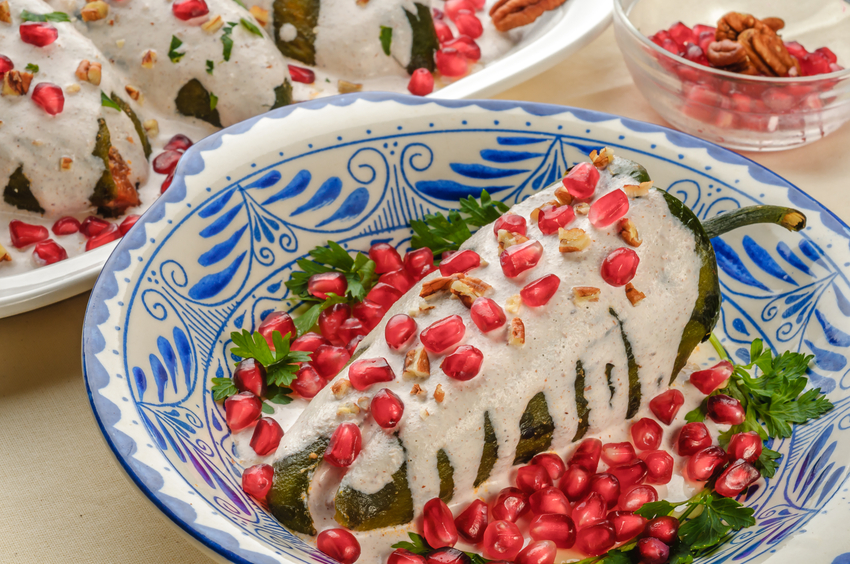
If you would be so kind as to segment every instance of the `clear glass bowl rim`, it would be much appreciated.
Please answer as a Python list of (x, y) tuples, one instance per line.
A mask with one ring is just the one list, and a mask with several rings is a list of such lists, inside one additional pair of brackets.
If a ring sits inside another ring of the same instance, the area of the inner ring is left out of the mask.
[[(768, 77), (744, 75), (714, 68), (696, 63), (672, 53), (652, 42), (649, 38), (638, 31), (625, 13), (623, 6), (624, 0), (613, 0), (615, 19), (626, 27), (632, 36), (657, 53), (674, 61), (678, 64), (683, 64), (695, 69), (724, 78), (730, 78), (741, 81), (766, 84), (785, 85), (796, 83), (810, 84), (825, 80), (831, 81), (844, 79), (850, 77), (850, 67), (831, 73), (802, 77)], [(635, 3), (641, 0), (634, 0)]]

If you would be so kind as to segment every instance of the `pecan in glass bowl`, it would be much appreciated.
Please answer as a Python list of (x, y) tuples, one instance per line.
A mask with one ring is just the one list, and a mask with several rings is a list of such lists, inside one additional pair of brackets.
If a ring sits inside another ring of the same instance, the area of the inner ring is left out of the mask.
[[(723, 0), (719, 2), (685, 3), (669, 0), (614, 0), (615, 35), (635, 84), (653, 108), (674, 127), (733, 149), (766, 151), (787, 149), (811, 143), (836, 130), (850, 119), (850, 71), (841, 67), (850, 67), (850, 15), (843, 0), (777, 0), (768, 7), (757, 0)], [(820, 61), (822, 53), (836, 58), (821, 68), (812, 66), (812, 60)]]

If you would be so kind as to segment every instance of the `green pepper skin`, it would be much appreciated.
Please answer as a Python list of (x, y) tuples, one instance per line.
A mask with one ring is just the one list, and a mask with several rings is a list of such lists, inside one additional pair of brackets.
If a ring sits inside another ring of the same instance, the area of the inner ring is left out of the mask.
[(406, 69), (410, 75), (418, 68), (424, 68), (433, 73), (436, 68), (434, 58), (435, 52), (440, 48), (433, 21), (430, 8), (420, 3), (415, 3), (416, 15), (404, 9), (413, 32), (413, 37), (410, 61)]
[(630, 419), (636, 414), (640, 407), (642, 395), (642, 389), (639, 374), (639, 366), (636, 362), (630, 341), (626, 333), (622, 322), (616, 312), (613, 308), (609, 308), (609, 313), (614, 317), (618, 324), (621, 334), (627, 359), (629, 382), (628, 403), (626, 419)]
[(484, 441), (481, 459), (479, 465), (476, 478), (473, 485), (477, 488), (488, 479), (494, 466), (498, 459), (498, 444), (496, 434), (490, 418), (489, 411), (484, 413)]
[(454, 473), (454, 469), (448, 456), (444, 449), (440, 449), (437, 453), (437, 468), (440, 479), (440, 491), (439, 496), (442, 501), (449, 503), (453, 497), (454, 489), (454, 482), (453, 477)]
[(23, 210), (38, 213), (44, 213), (45, 210), (42, 208), (36, 197), (32, 194), (30, 181), (23, 172), (23, 165), (20, 165), (11, 175), (3, 193), (4, 202)]
[(198, 79), (193, 79), (188, 82), (179, 90), (175, 100), (176, 108), (180, 114), (190, 117), (194, 117), (220, 128), (222, 127), (218, 110), (216, 109), (211, 109), (211, 101), (210, 94)]
[(590, 409), (588, 409), (589, 402), (587, 400), (584, 393), (586, 382), (586, 375), (580, 359), (576, 364), (576, 378), (574, 386), (577, 415), (579, 419), (577, 430), (571, 442), (579, 441), (586, 433), (589, 427), (589, 417)]
[[(329, 442), (329, 438), (320, 438), (304, 450), (286, 457), (274, 464), (274, 475), (272, 487), (267, 497), (270, 510), (277, 520), (289, 529), (304, 534), (313, 535), (317, 534), (308, 507), (308, 493), (312, 477)], [(311, 453), (318, 456), (311, 458)]]
[(292, 85), (288, 79), (282, 84), (274, 89), (275, 95), (275, 103), (271, 108), (274, 109), (292, 104)]
[(131, 120), (133, 124), (143, 148), (145, 157), (149, 159), (152, 151), (146, 132), (140, 120), (131, 107), (122, 99), (113, 92), (110, 95), (111, 100), (117, 104)]
[[(320, 5), (320, 0), (274, 0), (272, 8), (272, 17), (273, 35), (277, 47), (283, 55), (310, 65), (316, 65), (315, 50), (315, 43), (316, 35), (314, 31), (318, 24)], [(280, 29), (287, 23), (293, 25), (297, 31), (297, 37), (291, 41), (287, 42), (280, 39)]]
[(554, 422), (548, 410), (548, 404), (543, 392), (538, 392), (529, 402), (520, 420), (519, 426), (520, 430), (520, 439), (517, 445), (515, 454), (514, 465), (527, 463), (537, 454), (546, 450), (550, 447), (555, 427)]
[(104, 171), (95, 186), (89, 201), (97, 207), (98, 214), (107, 217), (117, 217), (123, 214), (128, 207), (139, 205), (140, 202), (136, 188), (129, 182), (129, 168), (117, 150), (111, 143), (111, 136), (107, 124), (103, 118), (99, 118), (95, 145), (92, 155), (101, 159), (104, 165)]

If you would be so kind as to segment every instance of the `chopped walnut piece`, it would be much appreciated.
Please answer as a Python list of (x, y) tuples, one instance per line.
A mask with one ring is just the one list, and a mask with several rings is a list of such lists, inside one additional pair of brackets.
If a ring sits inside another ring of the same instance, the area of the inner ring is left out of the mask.
[(562, 205), (567, 205), (571, 204), (573, 200), (573, 196), (571, 195), (563, 184), (560, 184), (555, 190), (554, 195), (558, 201)]
[(80, 85), (77, 83), (72, 83), (65, 87), (65, 92), (69, 94), (74, 94), (78, 93), (81, 89)]
[(100, 85), (101, 80), (102, 64), (95, 62), (91, 62), (84, 59), (79, 64), (75, 72), (75, 76), (82, 81), (88, 82), (94, 85)]
[(0, 246), (0, 262), (11, 261), (11, 257), (6, 250), (1, 244)]
[(216, 32), (222, 28), (224, 24), (224, 21), (221, 15), (217, 15), (212, 17), (207, 21), (201, 25), (201, 29), (207, 33), (212, 34)]
[(524, 345), (525, 341), (525, 325), (519, 317), (516, 317), (511, 320), (509, 326), (508, 341), (508, 345), (520, 347)]
[(370, 398), (366, 396), (361, 396), (361, 397), (357, 399), (357, 404), (363, 412), (364, 411), (368, 411), (370, 406)]
[(581, 228), (573, 228), (569, 229), (559, 228), (559, 251), (563, 253), (580, 252), (587, 248), (591, 242), (590, 236)]
[(581, 215), (587, 215), (590, 209), (590, 205), (586, 202), (580, 202), (574, 206), (574, 210), (576, 214)]
[(27, 94), (33, 77), (32, 73), (26, 72), (20, 72), (16, 70), (11, 70), (6, 72), (3, 78), (2, 90), (0, 93), (4, 96), (21, 96)]
[(540, 211), (544, 208), (550, 206), (556, 206), (560, 205), (559, 200), (552, 200), (547, 202), (539, 207), (535, 208), (530, 214), (531, 221), (537, 222), (539, 217)]
[(60, 170), (71, 170), (73, 162), (73, 158), (69, 157), (61, 157), (60, 160)]
[(355, 403), (345, 403), (337, 408), (337, 416), (343, 416), (356, 415), (360, 413), (360, 407)]
[(333, 394), (335, 398), (340, 399), (346, 395), (352, 387), (351, 382), (347, 379), (343, 378), (334, 382), (331, 389)]
[(420, 418), (423, 420), (430, 416), (430, 413), (426, 407), (422, 407), (420, 410)]
[(432, 309), (434, 309), (435, 306), (429, 304), (424, 300), (420, 300), (418, 304), (408, 310), (408, 315), (415, 318)]
[(415, 349), (410, 350), (405, 356), (402, 378), (409, 379), (427, 379), (430, 375), (430, 362), (427, 353), (423, 346)]
[(262, 26), (266, 26), (269, 22), (269, 10), (264, 9), (257, 5), (250, 7), (249, 12), (257, 21)]
[(419, 296), (423, 298), (428, 299), (433, 297), (440, 293), (449, 291), (452, 282), (463, 276), (462, 274), (458, 275), (453, 275), (449, 277), (438, 277), (423, 283)]
[(9, 4), (7, 0), (3, 0), (0, 4), (0, 22), (11, 24), (12, 22)]
[(598, 152), (595, 150), (590, 153), (589, 157), (596, 168), (601, 170), (604, 169), (614, 161), (614, 154), (612, 149), (608, 147), (605, 147)]
[(434, 394), (434, 398), (437, 403), (442, 403), (445, 397), (445, 393), (441, 385), (439, 384), (438, 384), (435, 389)]
[(126, 40), (124, 39), (119, 39), (115, 41), (117, 48), (123, 48), (126, 42)]
[(410, 394), (410, 395), (415, 396), (426, 396), (427, 394), (427, 390), (419, 385), (420, 384), (414, 384), (411, 389)]
[(466, 276), (452, 282), (450, 288), (451, 293), (459, 299), (466, 307), (470, 308), (475, 299), (484, 295), (493, 287), (477, 278)]
[(626, 296), (632, 305), (635, 306), (642, 300), (646, 297), (645, 294), (637, 290), (632, 283), (628, 283), (625, 287)]
[(625, 242), (634, 247), (639, 247), (642, 243), (642, 241), (635, 225), (629, 218), (624, 218), (619, 221), (618, 226), (619, 235)]
[(81, 19), (85, 22), (89, 22), (101, 20), (106, 18), (109, 12), (109, 5), (101, 0), (96, 0), (86, 4), (81, 10)]
[(311, 460), (315, 460), (318, 459), (318, 454), (314, 452), (310, 452), (308, 456)]
[(520, 234), (500, 229), (497, 236), (499, 252), (501, 253), (506, 249), (512, 246), (523, 243), (529, 240), (527, 237)]
[(648, 195), (647, 194), (652, 187), (653, 183), (650, 179), (650, 181), (643, 182), (638, 185), (627, 185), (623, 187), (624, 191), (629, 198), (637, 198)]
[(506, 302), (505, 309), (508, 313), (515, 314), (519, 312), (520, 306), (522, 302), (521, 296), (518, 293), (509, 297)]
[(350, 82), (339, 78), (338, 83), (338, 93), (343, 94), (361, 92), (363, 87), (363, 84)]
[(153, 119), (148, 119), (143, 122), (143, 127), (145, 130), (148, 137), (154, 137), (158, 136), (159, 132), (159, 128), (157, 120)]
[(125, 90), (130, 97), (135, 101), (138, 101), (139, 103), (143, 103), (143, 96), (140, 90), (135, 87), (130, 85), (126, 85)]
[(573, 287), (573, 299), (574, 303), (579, 304), (590, 302), (599, 302), (599, 297), (601, 292), (599, 288), (591, 287)]
[(156, 51), (152, 50), (148, 50), (143, 54), (141, 66), (146, 69), (152, 69), (157, 61), (157, 55)]

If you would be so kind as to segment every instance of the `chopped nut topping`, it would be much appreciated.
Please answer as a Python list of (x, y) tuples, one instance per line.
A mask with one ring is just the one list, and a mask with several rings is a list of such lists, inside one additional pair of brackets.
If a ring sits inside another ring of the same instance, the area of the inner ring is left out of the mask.
[(450, 289), (451, 293), (459, 299), (466, 307), (470, 308), (477, 297), (485, 295), (492, 287), (479, 279), (466, 276), (461, 279), (456, 280), (451, 283)]
[(223, 17), (217, 14), (200, 26), (202, 30), (209, 34), (215, 33), (223, 27), (224, 23)]
[(527, 237), (520, 234), (500, 229), (498, 232), (498, 246), (500, 254), (506, 249), (518, 244), (524, 243), (529, 240)]
[(577, 204), (573, 208), (576, 214), (581, 215), (587, 215), (590, 209), (590, 205), (586, 202), (582, 202)]
[(32, 73), (26, 72), (20, 72), (16, 70), (11, 70), (6, 72), (3, 78), (2, 90), (0, 93), (4, 96), (21, 96), (27, 94), (33, 77)]
[(120, 40), (116, 40), (116, 46), (119, 48), (123, 48), (123, 47), (125, 44), (125, 39), (118, 39)]
[(511, 346), (516, 346), (520, 347), (524, 345), (525, 341), (525, 329), (524, 324), (518, 316), (510, 320), (508, 339), (508, 344)]
[(561, 184), (555, 190), (554, 194), (558, 201), (562, 205), (567, 205), (571, 204), (573, 200), (573, 196), (571, 195), (563, 184)]
[(445, 393), (441, 385), (439, 384), (438, 384), (434, 392), (434, 398), (437, 403), (442, 403), (445, 397)]
[(156, 51), (152, 50), (147, 50), (144, 54), (142, 60), (141, 66), (146, 69), (152, 69), (157, 61), (157, 55)]
[(464, 275), (453, 275), (449, 277), (439, 277), (428, 281), (424, 283), (420, 291), (420, 297), (428, 299), (435, 296), (440, 293), (448, 291), (453, 281), (458, 279)]
[(425, 420), (430, 414), (427, 408), (423, 407), (420, 411), (420, 415), (421, 419)]
[(314, 452), (310, 452), (308, 456), (310, 459), (315, 460), (318, 458), (318, 454)]
[(624, 218), (619, 221), (618, 226), (619, 234), (625, 242), (634, 247), (638, 247), (643, 243), (634, 224), (629, 218)]
[(334, 382), (331, 389), (333, 394), (335, 398), (340, 399), (346, 395), (352, 387), (351, 382), (347, 379), (341, 379)]
[(11, 24), (12, 22), (8, 0), (3, 0), (0, 4), (0, 22)]
[(359, 83), (353, 83), (339, 78), (338, 83), (338, 93), (343, 94), (361, 92), (363, 85)]
[(642, 300), (646, 297), (645, 294), (637, 290), (632, 283), (628, 283), (625, 288), (626, 295), (631, 304), (635, 306)]
[(434, 309), (434, 305), (430, 305), (424, 300), (420, 300), (419, 304), (412, 308), (408, 311), (408, 315), (415, 318), (424, 313), (432, 309)]
[(79, 64), (75, 72), (75, 76), (82, 81), (88, 82), (94, 85), (100, 85), (102, 67), (100, 63), (95, 62), (91, 62), (87, 60), (82, 60)]
[(559, 250), (561, 253), (580, 252), (587, 248), (591, 242), (590, 236), (581, 228), (572, 228), (568, 230), (563, 228), (559, 228)]
[(97, 0), (88, 3), (81, 9), (81, 17), (84, 22), (89, 22), (101, 20), (106, 18), (109, 12), (109, 6), (101, 0)]
[(537, 222), (538, 220), (540, 211), (544, 208), (550, 206), (559, 206), (559, 200), (552, 200), (547, 202), (539, 207), (534, 209), (530, 214), (531, 221)]
[(638, 185), (627, 185), (623, 187), (623, 189), (627, 196), (631, 198), (636, 198), (646, 196), (652, 187), (653, 183), (650, 179), (650, 181), (643, 182)]
[(65, 92), (69, 94), (74, 94), (78, 93), (81, 89), (80, 85), (77, 83), (72, 83), (65, 87)]
[(591, 287), (573, 287), (573, 299), (575, 304), (581, 304), (591, 302), (599, 302), (599, 297), (601, 292), (599, 288)]
[(353, 403), (345, 403), (338, 408), (337, 412), (337, 416), (341, 416), (356, 415), (360, 413), (360, 408), (357, 404)]
[(357, 399), (357, 404), (363, 412), (364, 411), (369, 411), (370, 401), (369, 397), (365, 396), (361, 396), (361, 397)]
[(427, 379), (430, 375), (430, 362), (427, 353), (423, 346), (415, 349), (410, 350), (405, 356), (402, 378), (409, 379)]
[(61, 157), (60, 160), (60, 170), (71, 170), (73, 162), (73, 158), (69, 157)]
[(521, 296), (518, 293), (509, 297), (506, 302), (505, 309), (508, 312), (514, 314), (518, 313), (522, 302)]
[(135, 101), (142, 103), (143, 101), (143, 97), (141, 91), (135, 87), (130, 85), (126, 85), (125, 90), (130, 97)]
[(266, 26), (269, 21), (269, 11), (260, 7), (255, 5), (250, 8), (249, 12), (262, 26)]
[(11, 257), (2, 245), (0, 245), (0, 262), (11, 261)]
[(143, 127), (146, 132), (148, 137), (154, 137), (158, 136), (159, 132), (159, 128), (157, 120), (153, 119), (148, 119), (143, 122)]
[(595, 167), (600, 170), (604, 169), (614, 161), (614, 154), (612, 149), (608, 147), (605, 147), (598, 152), (594, 149), (589, 156)]
[(410, 395), (415, 396), (423, 396), (427, 395), (427, 390), (419, 385), (420, 384), (414, 384), (412, 388), (411, 387)]

